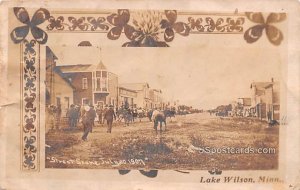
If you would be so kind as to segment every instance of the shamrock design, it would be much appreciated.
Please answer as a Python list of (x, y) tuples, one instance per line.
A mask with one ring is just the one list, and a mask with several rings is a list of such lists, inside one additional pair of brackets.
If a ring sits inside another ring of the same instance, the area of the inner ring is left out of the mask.
[(175, 10), (166, 10), (165, 13), (167, 19), (163, 19), (160, 24), (162, 29), (165, 29), (164, 36), (164, 38), (166, 42), (170, 42), (174, 39), (175, 33), (175, 32), (183, 36), (188, 36), (190, 31), (190, 26), (189, 28), (188, 24), (181, 22), (176, 22), (177, 18), (177, 11)]
[(107, 37), (111, 40), (117, 40), (120, 36), (123, 30), (127, 38), (131, 40), (134, 40), (135, 36), (135, 31), (134, 27), (129, 25), (128, 23), (130, 19), (130, 15), (129, 10), (125, 9), (119, 9), (118, 12), (118, 14), (114, 13), (107, 17), (107, 21), (114, 26), (107, 34)]
[(23, 7), (15, 7), (14, 9), (14, 13), (18, 20), (24, 24), (26, 24), (24, 26), (20, 26), (15, 28), (11, 33), (10, 36), (14, 43), (19, 43), (23, 41), (26, 37), (28, 35), (29, 31), (30, 30), (33, 37), (39, 44), (45, 44), (47, 41), (48, 37), (47, 33), (38, 27), (36, 26), (43, 23), (47, 20), (49, 19), (50, 15), (49, 11), (43, 8), (37, 9), (30, 21), (29, 15), (25, 8)]
[(262, 35), (262, 34), (265, 29), (268, 40), (274, 45), (280, 45), (280, 44), (283, 39), (283, 35), (281, 31), (276, 27), (271, 24), (276, 23), (283, 21), (286, 17), (286, 13), (270, 13), (267, 18), (266, 21), (263, 16), (260, 12), (256, 13), (250, 12), (246, 12), (246, 17), (250, 20), (255, 23), (257, 23), (257, 25), (253, 26), (246, 31), (244, 35), (244, 39), (249, 43), (253, 43), (257, 41)]

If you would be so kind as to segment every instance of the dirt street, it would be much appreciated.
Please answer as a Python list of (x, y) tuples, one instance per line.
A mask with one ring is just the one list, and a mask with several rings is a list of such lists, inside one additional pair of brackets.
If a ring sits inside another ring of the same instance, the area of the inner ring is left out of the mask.
[(57, 131), (53, 130), (46, 134), (46, 168), (79, 168), (134, 169), (174, 169), (189, 170), (189, 169), (206, 170), (216, 168), (223, 170), (263, 170), (276, 169), (278, 166), (279, 125), (268, 129), (266, 122), (251, 118), (223, 118), (211, 116), (207, 113), (199, 113), (180, 116), (167, 120), (167, 130), (161, 133), (156, 134), (152, 123), (145, 118), (141, 122), (137, 121), (125, 127), (123, 123), (114, 123), (112, 133), (106, 133), (106, 125), (96, 125), (88, 137), (88, 141), (81, 141), (82, 131), (80, 124), (77, 130), (61, 130)]

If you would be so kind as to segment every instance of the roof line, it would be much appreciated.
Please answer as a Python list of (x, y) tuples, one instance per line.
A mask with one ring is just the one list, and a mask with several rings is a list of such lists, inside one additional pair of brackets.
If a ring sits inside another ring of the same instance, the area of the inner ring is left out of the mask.
[(73, 65), (55, 65), (58, 67), (62, 67), (75, 66), (90, 66), (93, 64), (75, 64)]
[(59, 75), (69, 86), (75, 90), (76, 89), (74, 85), (73, 87), (73, 85), (69, 80), (64, 77), (62, 72), (58, 67), (57, 69), (53, 69), (53, 71)]
[(127, 88), (120, 86), (119, 88), (127, 90), (133, 92), (137, 93), (137, 91), (132, 89)]
[(135, 82), (133, 83), (121, 83), (124, 84), (147, 84), (149, 82)]

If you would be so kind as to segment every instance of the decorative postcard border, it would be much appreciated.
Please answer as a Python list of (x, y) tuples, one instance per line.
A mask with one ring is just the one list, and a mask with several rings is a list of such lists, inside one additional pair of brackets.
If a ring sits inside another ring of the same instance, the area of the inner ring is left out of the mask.
[[(101, 33), (106, 34), (109, 40), (119, 40), (121, 35), (125, 35), (128, 41), (122, 43), (121, 47), (169, 47), (177, 34), (186, 37), (190, 35), (203, 34), (242, 34), (246, 43), (252, 44), (260, 39), (265, 31), (267, 38), (272, 45), (279, 46), (284, 38), (282, 32), (274, 25), (286, 19), (286, 13), (271, 13), (266, 17), (260, 12), (231, 13), (233, 14), (219, 13), (179, 12), (175, 10), (153, 11), (146, 10), (138, 11), (134, 10), (120, 9), (113, 13), (107, 12), (98, 12), (94, 13), (86, 12), (56, 12), (50, 13), (47, 9), (41, 8), (35, 11), (31, 19), (25, 7), (15, 7), (13, 10), (16, 17), (23, 25), (15, 27), (10, 34), (11, 40), (16, 44), (20, 44), (21, 66), (21, 92), (20, 96), (21, 100), (21, 144), (22, 150), (21, 154), (22, 170), (33, 171), (39, 171), (39, 149), (40, 151), (39, 139), (40, 131), (39, 126), (40, 120), (39, 116), (40, 88), (39, 72), (40, 66), (40, 47), (48, 42), (48, 33), (54, 32), (58, 33), (61, 32), (74, 33), (78, 32), (87, 33)], [(155, 177), (157, 174), (157, 170), (147, 171), (139, 171), (147, 177)], [(215, 169), (208, 172), (213, 175), (217, 175), (223, 172)], [(244, 28), (246, 22), (254, 25), (246, 30)], [(131, 170), (119, 170), (120, 175), (126, 174)], [(27, 39), (30, 32), (33, 39)], [(140, 19), (135, 19), (135, 15)], [(88, 14), (94, 16), (85, 16)]]
[(21, 92), (20, 97), (21, 95), (21, 139), (22, 155), (21, 153), (22, 167), (21, 165), (22, 170), (26, 170), (39, 171), (39, 152), (40, 144), (39, 146), (40, 120), (40, 105), (39, 107), (40, 98), (40, 45), (34, 40), (29, 41), (25, 39), (20, 45), (21, 65), (20, 74), (21, 80), (20, 86)]

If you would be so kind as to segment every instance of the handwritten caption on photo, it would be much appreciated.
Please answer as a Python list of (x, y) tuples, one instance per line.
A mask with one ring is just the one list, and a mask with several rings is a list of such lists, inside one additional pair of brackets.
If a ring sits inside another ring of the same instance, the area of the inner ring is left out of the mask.
[(46, 157), (46, 161), (48, 161), (51, 163), (63, 164), (70, 165), (91, 165), (95, 166), (106, 165), (110, 165), (114, 167), (130, 164), (128, 165), (141, 165), (145, 166), (146, 165), (143, 159), (130, 159), (124, 160), (126, 159), (120, 160), (116, 160), (100, 158), (97, 160), (89, 161), (91, 160), (83, 160), (78, 158), (74, 159), (61, 159), (54, 157)]

